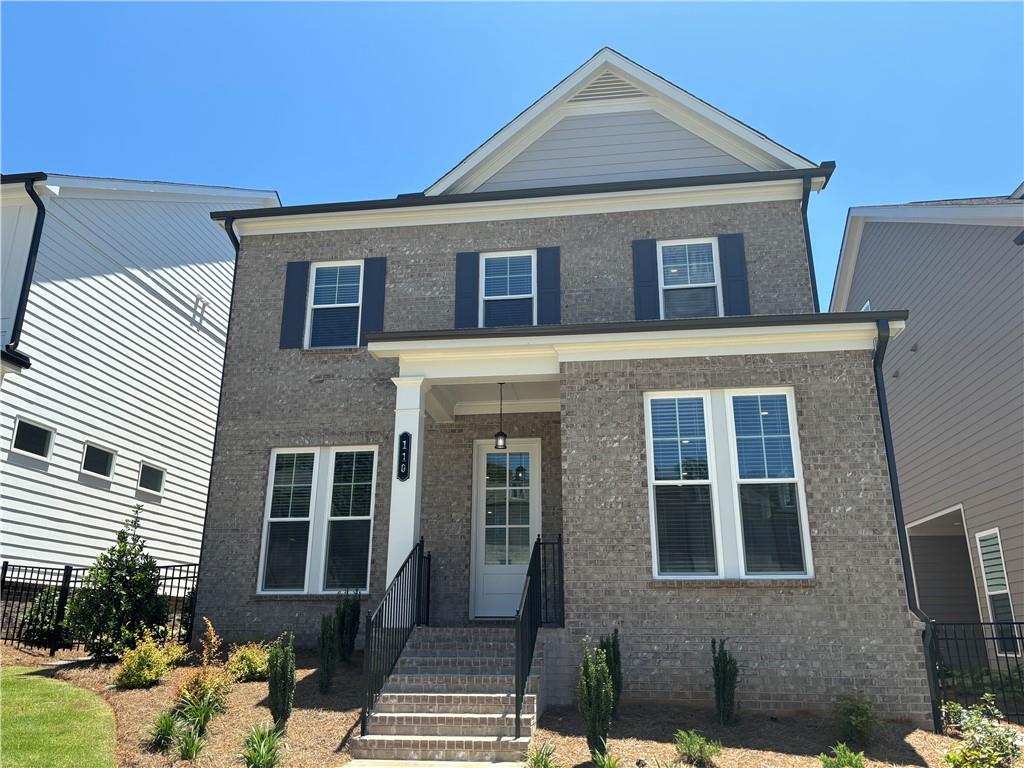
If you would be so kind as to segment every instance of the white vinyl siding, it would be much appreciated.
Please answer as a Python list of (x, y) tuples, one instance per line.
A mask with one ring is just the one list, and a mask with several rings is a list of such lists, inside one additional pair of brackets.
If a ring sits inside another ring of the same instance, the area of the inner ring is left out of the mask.
[(361, 319), (361, 295), (363, 260), (312, 264), (309, 290), (306, 328), (306, 348), (330, 348), (353, 347), (358, 345)]
[(496, 327), (527, 326), (536, 324), (536, 251), (481, 253), (479, 311), (480, 327)]
[(272, 452), (268, 481), (259, 573), (260, 592), (265, 593), (292, 594), (319, 594), (343, 591), (364, 591), (368, 590), (377, 452), (376, 446), (351, 447), (276, 449)]
[(645, 393), (645, 416), (654, 577), (660, 579), (727, 578), (810, 578), (813, 570), (792, 392), (786, 388)]
[(717, 239), (659, 241), (657, 245), (659, 282), (660, 313), (661, 319), (674, 319), (719, 316), (723, 314), (723, 304)]

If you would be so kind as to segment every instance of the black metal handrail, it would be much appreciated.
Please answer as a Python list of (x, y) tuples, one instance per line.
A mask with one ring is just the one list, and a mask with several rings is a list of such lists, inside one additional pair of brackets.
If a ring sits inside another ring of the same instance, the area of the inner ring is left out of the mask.
[(538, 632), (541, 626), (564, 626), (564, 600), (562, 536), (552, 542), (543, 542), (539, 535), (532, 550), (519, 606), (513, 623), (514, 657), (515, 737), (520, 738), (522, 709), (535, 649)]
[(385, 682), (395, 666), (414, 627), (418, 625), (429, 625), (430, 579), (431, 554), (424, 552), (424, 540), (420, 538), (396, 573), (375, 610), (367, 614), (365, 631), (364, 666), (366, 690), (360, 721), (361, 734), (366, 735), (368, 717), (379, 697)]

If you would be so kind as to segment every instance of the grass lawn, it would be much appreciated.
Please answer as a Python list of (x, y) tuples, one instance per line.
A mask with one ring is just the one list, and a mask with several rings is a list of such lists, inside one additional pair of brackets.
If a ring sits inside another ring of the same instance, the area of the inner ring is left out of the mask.
[(11, 667), (0, 670), (0, 751), (6, 768), (113, 768), (115, 743), (114, 718), (110, 707), (100, 696), (71, 684), (51, 679), (28, 667)]

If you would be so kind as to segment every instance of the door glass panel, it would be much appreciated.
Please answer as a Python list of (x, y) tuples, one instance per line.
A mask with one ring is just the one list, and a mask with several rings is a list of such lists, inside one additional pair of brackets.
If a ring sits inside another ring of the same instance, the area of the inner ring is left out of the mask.
[(485, 565), (520, 565), (528, 562), (530, 554), (530, 502), (531, 458), (529, 453), (497, 452), (486, 454), (485, 518)]
[(487, 527), (485, 530), (485, 564), (490, 565), (504, 565), (507, 563), (506, 554), (506, 528), (503, 526)]
[(529, 526), (524, 527), (510, 527), (508, 530), (508, 560), (509, 564), (528, 564), (531, 552), (530, 547)]
[(488, 453), (486, 459), (486, 474), (488, 487), (505, 487), (507, 484), (507, 456), (503, 453)]
[(487, 493), (485, 525), (489, 527), (492, 526), (502, 526), (506, 524), (506, 492), (503, 488), (502, 490), (488, 490)]
[(524, 525), (528, 526), (530, 522), (529, 489), (513, 489), (509, 491), (508, 520), (508, 525)]
[(530, 459), (529, 454), (521, 453), (517, 454), (510, 454), (508, 463), (509, 471), (509, 484), (513, 487), (528, 487), (530, 479)]

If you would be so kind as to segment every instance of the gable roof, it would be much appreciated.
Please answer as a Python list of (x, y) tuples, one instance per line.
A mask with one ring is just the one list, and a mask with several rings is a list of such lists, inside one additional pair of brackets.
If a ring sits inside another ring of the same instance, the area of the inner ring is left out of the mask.
[(606, 46), (477, 148), (424, 192), (427, 196), (473, 192), (563, 118), (575, 115), (620, 112), (625, 109), (653, 110), (757, 171), (815, 168), (814, 163)]

